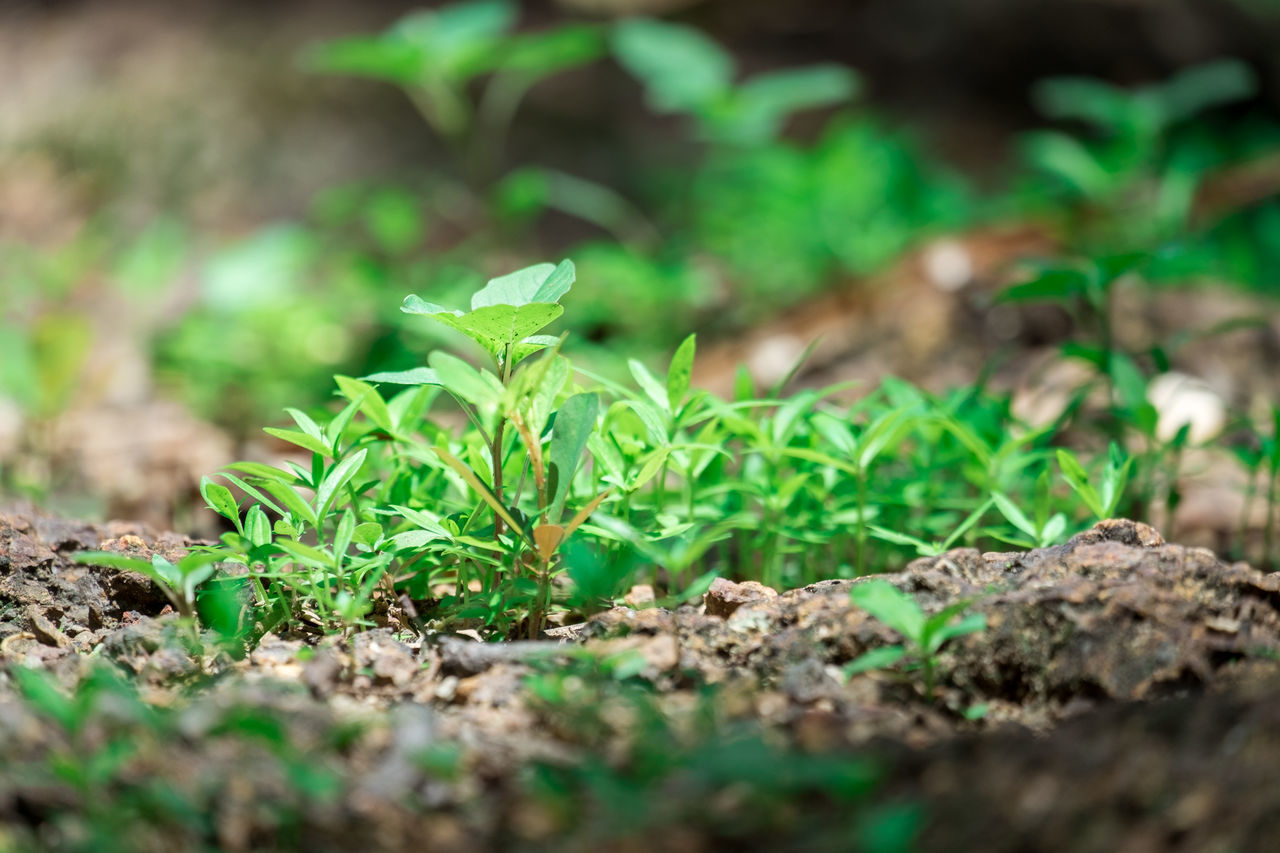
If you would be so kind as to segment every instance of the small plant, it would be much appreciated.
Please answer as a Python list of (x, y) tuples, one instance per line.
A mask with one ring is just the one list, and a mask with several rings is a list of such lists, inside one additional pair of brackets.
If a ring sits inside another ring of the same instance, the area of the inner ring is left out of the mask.
[(217, 555), (197, 552), (186, 555), (175, 564), (159, 554), (155, 554), (148, 560), (115, 552), (97, 551), (89, 551), (76, 554), (77, 562), (141, 573), (151, 579), (166, 597), (181, 617), (190, 620), (196, 616), (197, 597), (198, 589), (216, 573)]
[(1127, 91), (1101, 81), (1084, 78), (1058, 78), (1041, 81), (1032, 92), (1041, 111), (1050, 118), (1083, 123), (1093, 135), (1084, 139), (1059, 131), (1040, 131), (1025, 139), (1025, 153), (1033, 168), (1049, 178), (1069, 198), (1081, 200), (1093, 207), (1075, 210), (1077, 221), (1071, 224), (1077, 240), (1112, 252), (1151, 248), (1187, 229), (1198, 184), (1217, 154), (1203, 139), (1176, 133), (1182, 123), (1213, 108), (1249, 97), (1258, 86), (1251, 70), (1239, 61), (1222, 60), (1184, 70), (1167, 81)]
[(855, 584), (850, 592), (852, 602), (900, 633), (906, 641), (901, 644), (879, 647), (868, 652), (846, 665), (846, 675), (893, 666), (905, 661), (911, 668), (920, 668), (923, 673), (924, 694), (927, 701), (933, 701), (937, 661), (936, 656), (943, 645), (953, 638), (986, 630), (986, 616), (978, 613), (968, 615), (958, 621), (952, 621), (970, 606), (970, 601), (957, 602), (928, 617), (913, 599), (886, 581), (874, 579)]
[(1107, 459), (1096, 488), (1077, 456), (1064, 448), (1057, 451), (1057, 461), (1064, 478), (1098, 521), (1114, 517), (1118, 506), (1123, 498), (1133, 460), (1127, 457), (1117, 444), (1113, 443), (1109, 445)]
[[(312, 70), (365, 77), (395, 84), (405, 92), (427, 123), (443, 138), (463, 166), (475, 176), (491, 173), (498, 163), (508, 129), (520, 103), (531, 88), (545, 78), (597, 59), (604, 51), (603, 35), (594, 26), (568, 25), (536, 33), (513, 33), (519, 9), (512, 0), (472, 0), (439, 8), (411, 12), (381, 35), (347, 37), (315, 46), (307, 54), (306, 63)], [(472, 98), (473, 84), (482, 77), (485, 81), (478, 98)]]
[(709, 140), (740, 145), (772, 141), (778, 135), (785, 120), (794, 112), (844, 103), (856, 93), (859, 79), (850, 69), (835, 65), (823, 65), (759, 73), (740, 83), (734, 83), (734, 62), (730, 53), (695, 29), (647, 18), (632, 18), (615, 25), (612, 41), (614, 54), (622, 65), (644, 83), (649, 103), (657, 111), (687, 114), (696, 120), (701, 134)]
[[(663, 375), (630, 358), (631, 386), (575, 368), (545, 327), (559, 319), (577, 271), (567, 262), (535, 265), (492, 280), (473, 294), (466, 312), (408, 296), (401, 309), (458, 333), (471, 350), (430, 352), (423, 367), (335, 379), (344, 407), (328, 417), (287, 409), (296, 427), (265, 430), (307, 456), (278, 467), (243, 461), (201, 486), (206, 502), (234, 527), (198, 561), (171, 567), (112, 556), (105, 564), (147, 571), (168, 589), (184, 616), (197, 610), (208, 625), (239, 641), (287, 624), (296, 629), (331, 632), (368, 624), (482, 626), (492, 637), (537, 636), (556, 613), (583, 616), (608, 605), (641, 577), (670, 605), (700, 595), (719, 574), (782, 588), (884, 570), (912, 552), (928, 554), (989, 539), (1045, 545), (1061, 539), (1084, 513), (1113, 508), (1126, 483), (1127, 465), (1116, 456), (1100, 488), (1063, 462), (1072, 493), (1050, 489), (1051, 430), (1016, 430), (1008, 399), (967, 388), (939, 398), (891, 377), (851, 407), (832, 404), (834, 388), (760, 393), (745, 379), (729, 401), (690, 387), (697, 341), (691, 335), (674, 351)], [(450, 401), (466, 417), (462, 427), (446, 427), (433, 409)], [(242, 567), (196, 591), (211, 576), (213, 559)]]

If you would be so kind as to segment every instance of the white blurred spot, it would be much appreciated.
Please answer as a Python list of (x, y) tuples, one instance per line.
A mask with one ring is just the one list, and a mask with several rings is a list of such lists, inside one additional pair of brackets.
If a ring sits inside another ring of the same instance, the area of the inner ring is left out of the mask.
[(1217, 435), (1226, 424), (1226, 408), (1223, 399), (1200, 379), (1178, 372), (1170, 372), (1154, 378), (1147, 389), (1147, 399), (1156, 408), (1158, 415), (1156, 431), (1158, 440), (1169, 441), (1186, 425), (1190, 425), (1188, 437), (1189, 444), (1201, 444)]
[(974, 276), (973, 260), (968, 250), (959, 241), (952, 239), (943, 239), (935, 242), (926, 249), (923, 258), (924, 269), (928, 278), (937, 289), (946, 292), (954, 292), (960, 290), (972, 281)]
[(5, 397), (0, 397), (0, 460), (5, 460), (14, 456), (18, 451), (24, 420), (22, 410), (15, 401)]
[(753, 377), (762, 383), (768, 385), (776, 382), (786, 376), (804, 352), (805, 347), (802, 341), (793, 335), (781, 334), (764, 339), (748, 357), (748, 367)]

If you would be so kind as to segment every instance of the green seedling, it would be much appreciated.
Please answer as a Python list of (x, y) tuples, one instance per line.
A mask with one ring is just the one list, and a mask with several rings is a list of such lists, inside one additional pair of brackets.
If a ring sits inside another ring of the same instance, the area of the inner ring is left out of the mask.
[(1133, 460), (1116, 444), (1112, 443), (1109, 447), (1106, 461), (1096, 487), (1076, 455), (1064, 448), (1057, 451), (1057, 461), (1063, 477), (1097, 520), (1112, 518), (1123, 497)]
[[(784, 379), (766, 394), (743, 382), (732, 401), (690, 387), (697, 342), (688, 336), (660, 373), (631, 358), (627, 385), (574, 368), (546, 327), (560, 318), (577, 271), (567, 262), (532, 266), (492, 280), (474, 294), (466, 311), (407, 296), (402, 310), (457, 332), (470, 350), (430, 352), (423, 367), (336, 380), (344, 406), (326, 419), (289, 408), (295, 427), (267, 429), (308, 457), (280, 468), (241, 462), (201, 488), (207, 503), (234, 527), (211, 553), (248, 569), (237, 573), (243, 596), (223, 595), (217, 619), (230, 626), (290, 624), (315, 630), (343, 630), (384, 619), (392, 601), (415, 603), (419, 623), (484, 626), (496, 636), (538, 635), (551, 610), (570, 610), (580, 616), (610, 605), (637, 579), (650, 581), (658, 603), (675, 604), (701, 594), (717, 575), (756, 580), (781, 588), (887, 569), (908, 556), (991, 539), (1046, 544), (1063, 536), (1067, 522), (1095, 504), (1114, 507), (1125, 486), (1127, 469), (1118, 456), (1097, 489), (1065, 462), (1071, 492), (1049, 489), (1052, 430), (1017, 431), (1006, 398), (970, 390), (939, 398), (891, 377), (850, 407), (831, 402), (841, 386), (783, 394)], [(462, 428), (441, 426), (432, 409), (449, 400), (466, 416)], [(253, 616), (227, 611), (246, 600)]]
[(875, 648), (845, 666), (846, 676), (866, 671), (894, 666), (904, 661), (923, 670), (925, 700), (933, 701), (938, 651), (951, 639), (986, 630), (986, 616), (980, 613), (970, 614), (957, 621), (952, 621), (970, 606), (970, 601), (957, 602), (928, 617), (912, 598), (884, 580), (869, 580), (854, 585), (850, 592), (851, 602), (902, 634), (905, 643)]
[(736, 84), (733, 58), (727, 51), (695, 29), (647, 18), (631, 18), (615, 25), (612, 36), (613, 53), (622, 65), (644, 83), (649, 104), (657, 111), (686, 114), (695, 119), (703, 136), (714, 141), (747, 144), (766, 142), (776, 138), (785, 120), (794, 112), (845, 103), (855, 95), (860, 81), (850, 69), (832, 64), (760, 73)]
[(216, 555), (205, 553), (192, 553), (182, 558), (175, 564), (159, 554), (154, 554), (150, 560), (125, 555), (117, 552), (89, 551), (75, 554), (76, 562), (137, 572), (150, 578), (163, 593), (183, 619), (193, 619), (196, 615), (197, 589), (216, 574), (217, 568), (214, 564), (219, 559)]
[(1039, 107), (1049, 118), (1079, 122), (1089, 127), (1094, 137), (1086, 140), (1058, 131), (1041, 131), (1027, 136), (1024, 147), (1030, 164), (1073, 196), (1106, 213), (1098, 228), (1090, 228), (1088, 239), (1117, 248), (1148, 248), (1187, 227), (1199, 180), (1215, 154), (1195, 137), (1181, 138), (1175, 131), (1191, 117), (1253, 95), (1257, 84), (1248, 66), (1234, 60), (1222, 60), (1185, 70), (1165, 82), (1131, 90), (1120, 89), (1101, 81), (1082, 78), (1060, 78), (1041, 81), (1032, 93)]
[(924, 557), (937, 556), (953, 548), (957, 542), (975, 526), (996, 500), (995, 496), (979, 506), (971, 513), (942, 541), (926, 541), (914, 536), (874, 525), (867, 526), (873, 536), (886, 541), (915, 548), (917, 555)]
[[(473, 0), (436, 9), (411, 12), (381, 35), (347, 37), (312, 47), (304, 59), (311, 70), (365, 77), (390, 83), (402, 88), (425, 120), (474, 171), (490, 171), (498, 162), (511, 121), (529, 89), (554, 74), (597, 60), (604, 51), (604, 38), (596, 27), (580, 25), (566, 25), (536, 33), (514, 33), (519, 7), (510, 0)], [(477, 80), (484, 79), (478, 98), (472, 96)]]

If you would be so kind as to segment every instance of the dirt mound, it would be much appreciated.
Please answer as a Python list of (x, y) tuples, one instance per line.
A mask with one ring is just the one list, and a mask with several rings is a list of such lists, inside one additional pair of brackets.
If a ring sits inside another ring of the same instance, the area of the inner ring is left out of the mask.
[[(142, 578), (70, 562), (76, 549), (103, 548), (177, 557), (190, 541), (128, 525), (97, 526), (0, 514), (0, 652), (6, 671), (0, 698), (0, 817), (14, 843), (69, 849), (110, 829), (141, 850), (167, 839), (168, 849), (333, 849), (366, 835), (375, 850), (430, 842), (431, 849), (715, 849), (729, 843), (746, 849), (1263, 850), (1280, 848), (1277, 724), (1280, 716), (1280, 576), (1219, 560), (1208, 550), (1169, 544), (1145, 524), (1106, 521), (1056, 547), (1016, 554), (955, 550), (884, 577), (932, 613), (961, 599), (986, 616), (987, 630), (953, 639), (938, 656), (939, 686), (931, 701), (914, 673), (884, 670), (843, 677), (844, 664), (900, 637), (850, 602), (848, 579), (783, 592), (719, 582), (703, 604), (673, 610), (614, 608), (547, 641), (489, 644), (454, 635), (409, 636), (384, 627), (318, 641), (269, 635), (242, 660), (163, 613), (164, 599)], [(60, 707), (21, 665), (42, 669), (76, 697)], [(79, 757), (94, 785), (77, 785), (48, 770)]]

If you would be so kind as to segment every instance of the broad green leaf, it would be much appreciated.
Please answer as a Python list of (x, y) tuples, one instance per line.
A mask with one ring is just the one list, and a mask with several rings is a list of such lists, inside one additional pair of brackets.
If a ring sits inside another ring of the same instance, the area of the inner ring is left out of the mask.
[(434, 530), (415, 529), (403, 532), (392, 536), (390, 540), (391, 547), (395, 550), (411, 549), (416, 550), (420, 549), (430, 542), (448, 538), (447, 534)]
[(444, 314), (431, 314), (433, 318), (461, 332), (474, 340), (495, 356), (500, 355), (504, 348), (530, 337), (558, 318), (563, 312), (563, 306), (551, 303), (532, 303), (519, 306), (500, 304), (485, 306), (464, 315)]
[(381, 525), (375, 522), (365, 522), (355, 526), (352, 535), (352, 541), (370, 548), (373, 548), (381, 538), (383, 534), (383, 529)]
[(559, 519), (563, 511), (564, 502), (590, 436), (596, 425), (600, 398), (594, 392), (575, 395), (567, 399), (556, 413), (550, 447), (550, 463), (557, 468), (558, 478), (548, 517), (554, 521)]
[(575, 279), (575, 269), (572, 261), (564, 260), (558, 266), (547, 263), (535, 265), (489, 281), (484, 288), (474, 294), (471, 301), (473, 311), (486, 307), (505, 305), (517, 307), (541, 303), (556, 303), (571, 287)]
[(854, 584), (850, 591), (852, 603), (867, 611), (873, 616), (901, 633), (911, 642), (918, 642), (924, 632), (925, 616), (917, 603), (910, 597), (886, 581), (875, 579)]
[(41, 670), (15, 664), (8, 671), (26, 701), (43, 715), (52, 719), (67, 733), (76, 733), (87, 719), (87, 715), (82, 713), (78, 702), (64, 693), (57, 687), (53, 676)]
[(222, 516), (233, 522), (237, 529), (243, 532), (240, 521), (238, 505), (229, 489), (222, 485), (214, 482), (207, 477), (202, 477), (200, 485), (200, 491), (209, 507)]
[[(283, 515), (284, 511), (263, 494), (261, 490), (235, 475), (224, 471), (220, 476), (226, 479), (257, 501), (278, 514)], [(296, 479), (291, 475), (281, 472), (281, 476), (272, 478), (268, 481), (280, 483), (291, 482)]]
[(260, 504), (255, 504), (245, 513), (244, 534), (255, 548), (268, 544), (271, 540), (271, 530), (269, 521)]

